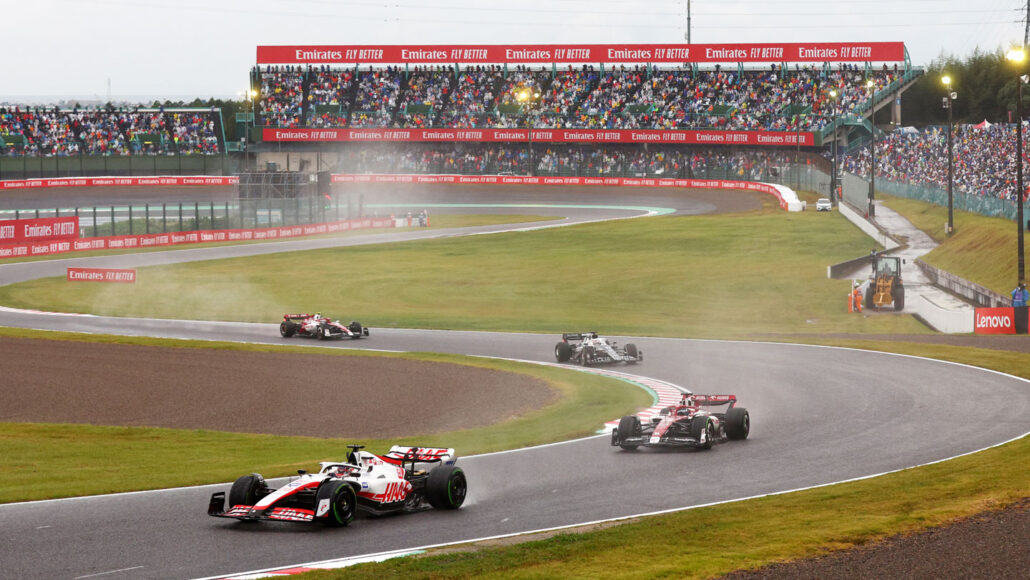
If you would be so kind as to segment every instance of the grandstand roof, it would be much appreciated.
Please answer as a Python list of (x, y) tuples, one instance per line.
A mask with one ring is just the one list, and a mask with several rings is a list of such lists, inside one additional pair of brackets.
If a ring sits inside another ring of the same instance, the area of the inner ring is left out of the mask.
[(900, 62), (905, 60), (905, 47), (903, 42), (851, 42), (839, 43), (688, 44), (524, 45), (327, 45), (257, 46), (257, 64), (416, 64), (585, 63), (674, 63), (779, 62)]

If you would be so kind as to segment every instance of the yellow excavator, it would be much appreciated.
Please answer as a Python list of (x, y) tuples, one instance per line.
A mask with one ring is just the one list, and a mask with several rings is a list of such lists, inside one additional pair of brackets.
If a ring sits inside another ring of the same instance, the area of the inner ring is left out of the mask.
[(904, 309), (905, 291), (901, 274), (901, 265), (905, 262), (900, 258), (873, 254), (871, 258), (872, 266), (872, 277), (866, 289), (865, 296), (865, 307), (878, 309), (891, 304), (896, 312)]

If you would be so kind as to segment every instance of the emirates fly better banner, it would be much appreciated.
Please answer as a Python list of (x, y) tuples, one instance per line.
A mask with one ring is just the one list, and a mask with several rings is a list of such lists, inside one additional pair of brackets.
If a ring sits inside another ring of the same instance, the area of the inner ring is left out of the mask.
[(543, 63), (712, 63), (747, 62), (775, 63), (788, 62), (901, 62), (906, 58), (903, 42), (842, 42), (838, 43), (686, 44), (550, 45), (323, 45), (257, 46), (257, 62), (261, 64), (387, 64), (414, 63), (437, 64)]
[(605, 130), (583, 129), (532, 129), (532, 139), (528, 129), (359, 129), (263, 128), (262, 140), (268, 142), (470, 142), (571, 143), (630, 143), (775, 146), (814, 145), (814, 134), (809, 132), (740, 131), (699, 131), (616, 129)]
[(6, 244), (40, 242), (46, 242), (79, 238), (79, 223), (77, 217), (62, 217), (60, 218), (47, 218), (0, 221), (0, 244)]

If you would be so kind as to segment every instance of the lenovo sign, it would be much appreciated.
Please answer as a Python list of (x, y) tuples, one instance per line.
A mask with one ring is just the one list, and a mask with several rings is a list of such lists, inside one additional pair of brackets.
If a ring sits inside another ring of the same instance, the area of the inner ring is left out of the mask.
[(974, 331), (978, 334), (1016, 334), (1015, 309), (1010, 307), (1004, 307), (1000, 308), (976, 308), (974, 316)]

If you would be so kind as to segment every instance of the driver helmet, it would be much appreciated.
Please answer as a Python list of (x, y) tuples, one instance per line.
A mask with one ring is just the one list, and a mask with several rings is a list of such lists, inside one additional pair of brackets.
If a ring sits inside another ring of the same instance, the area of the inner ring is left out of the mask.
[(314, 315), (314, 319), (319, 320), (323, 317), (322, 316), (320, 312)]

